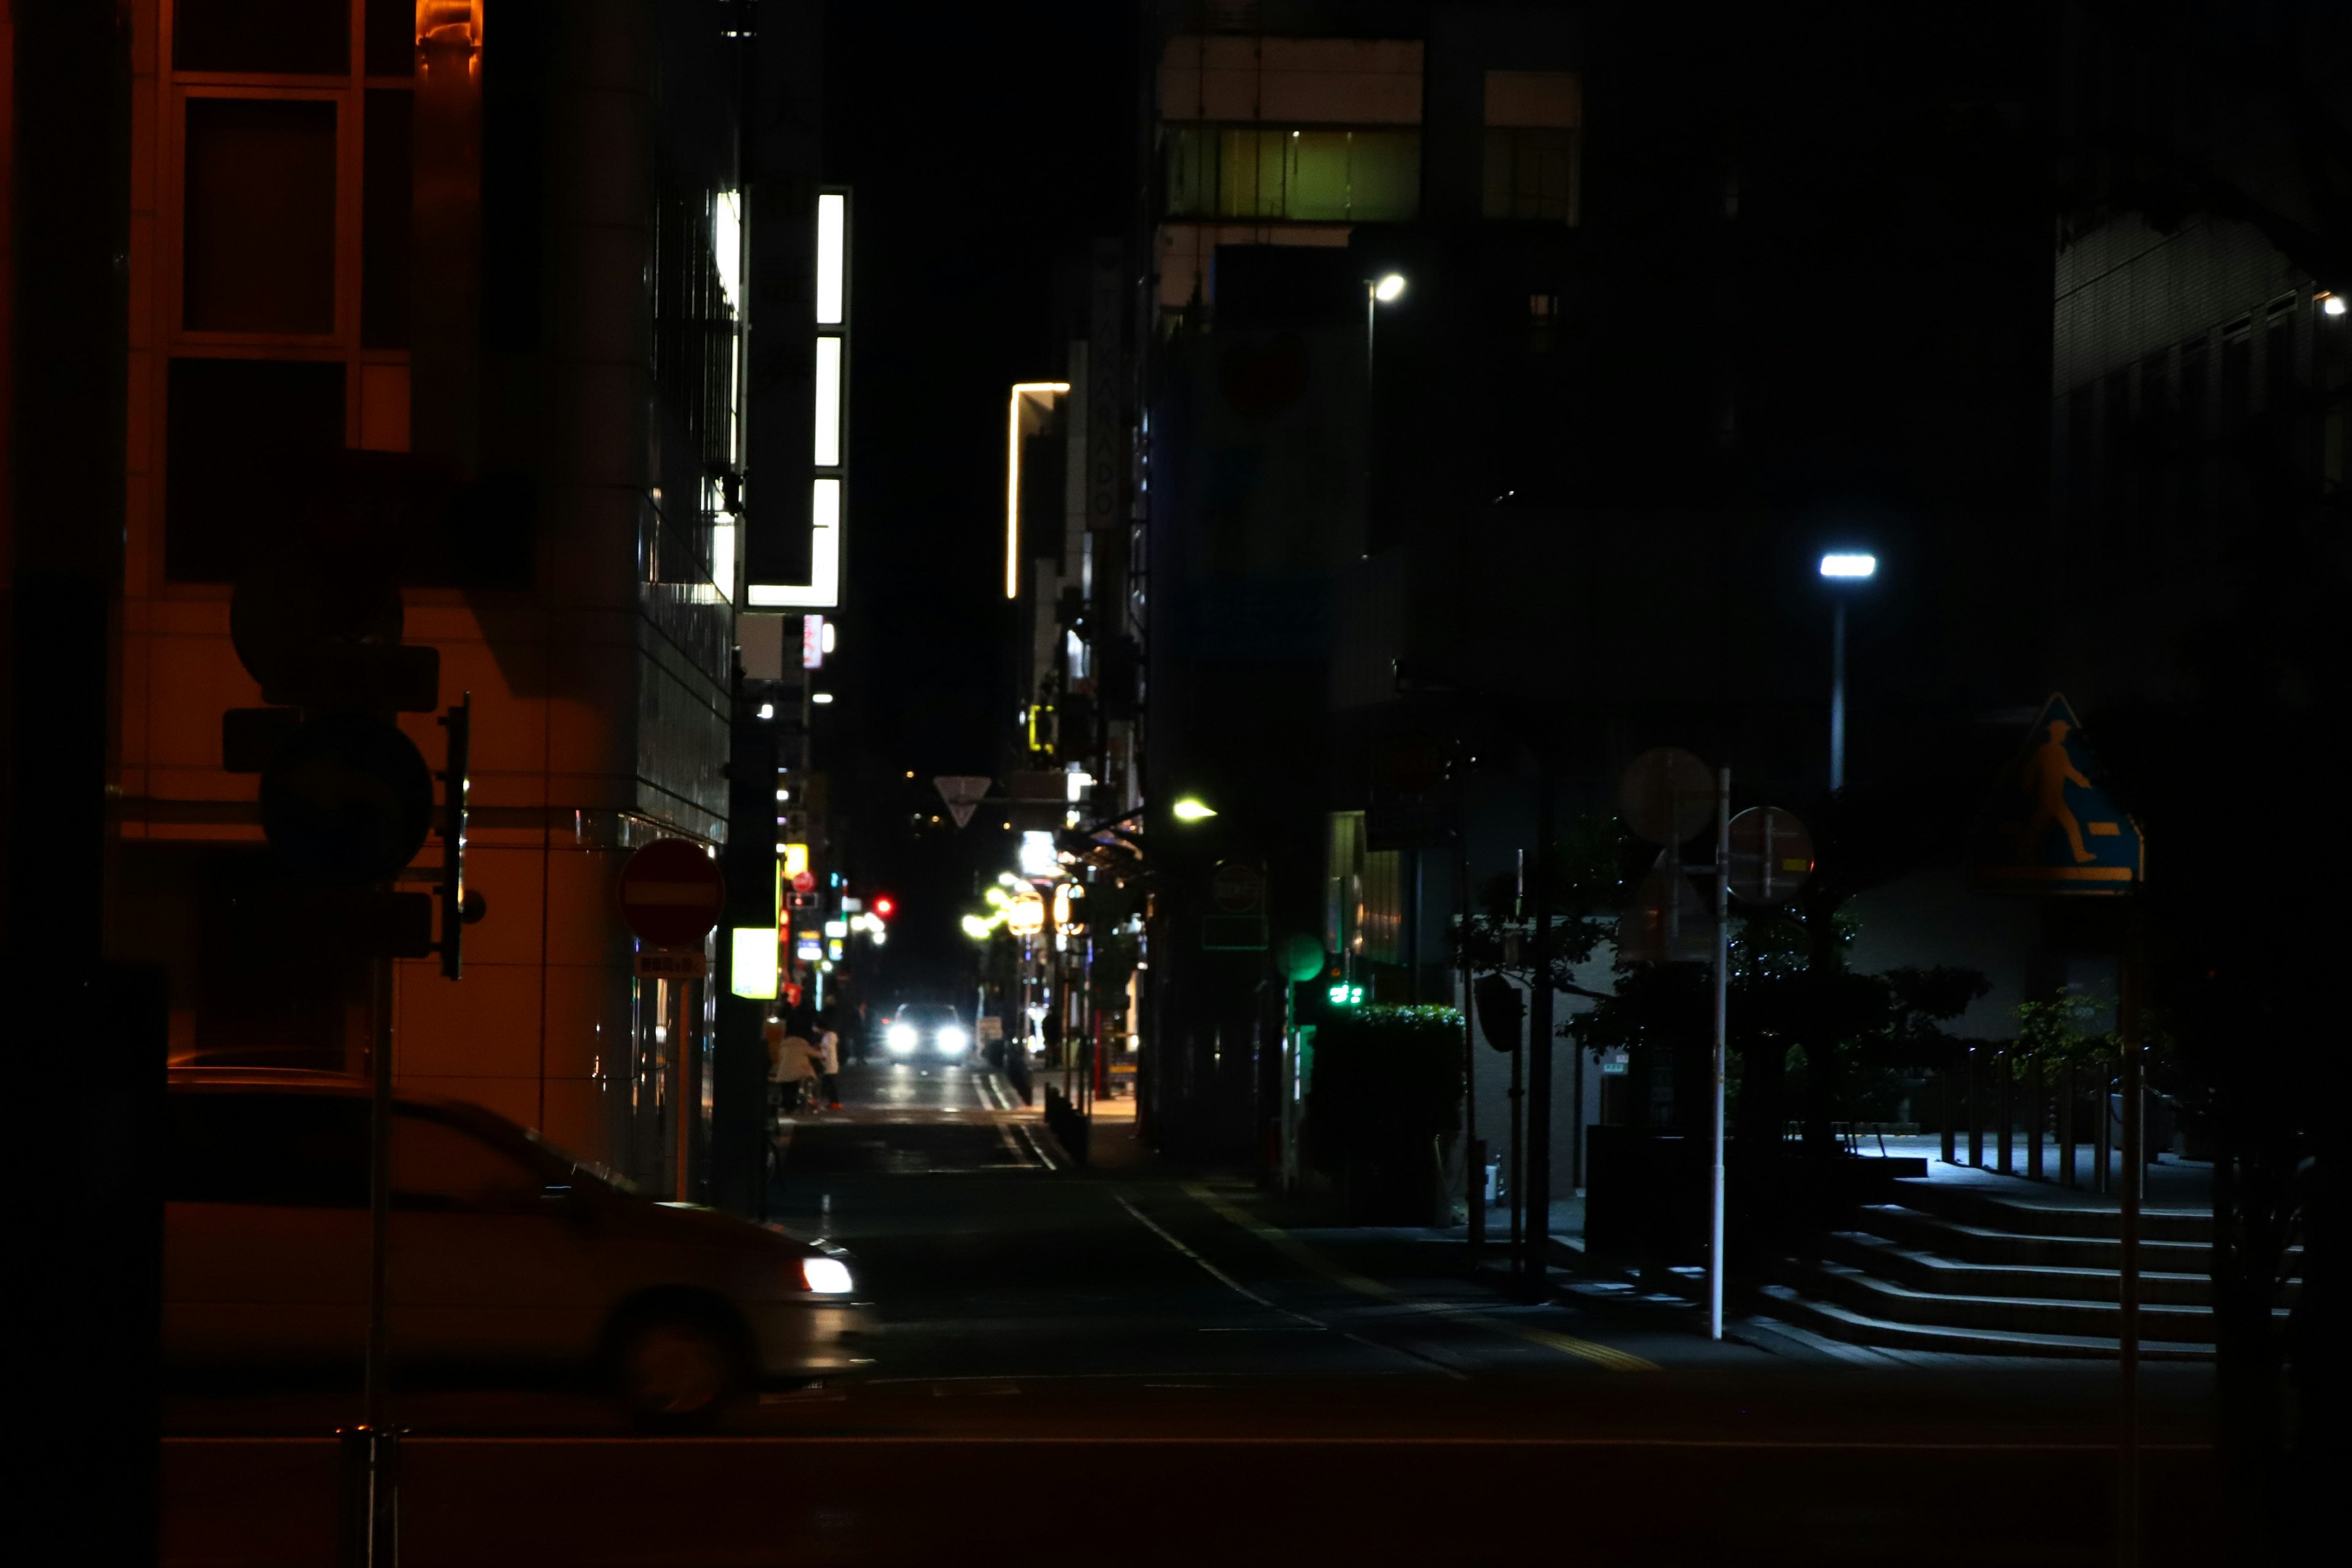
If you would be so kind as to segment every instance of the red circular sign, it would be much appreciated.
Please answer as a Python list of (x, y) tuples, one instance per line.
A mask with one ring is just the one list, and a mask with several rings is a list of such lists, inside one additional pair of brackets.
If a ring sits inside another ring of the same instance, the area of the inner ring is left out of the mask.
[(641, 942), (658, 947), (698, 947), (718, 921), (724, 905), (725, 881), (717, 861), (703, 847), (686, 840), (662, 838), (635, 850), (622, 871), (617, 887), (622, 916)]
[(1256, 912), (1263, 905), (1265, 889), (1265, 874), (1256, 866), (1239, 862), (1223, 862), (1215, 869), (1212, 878), (1210, 889), (1213, 901), (1223, 913), (1240, 915)]
[(793, 875), (791, 884), (793, 892), (807, 893), (815, 890), (816, 882), (813, 873), (804, 869)]

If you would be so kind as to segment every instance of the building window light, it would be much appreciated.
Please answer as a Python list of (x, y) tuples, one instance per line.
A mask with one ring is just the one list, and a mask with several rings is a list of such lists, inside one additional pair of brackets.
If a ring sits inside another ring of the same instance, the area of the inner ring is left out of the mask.
[(844, 321), (846, 281), (846, 195), (837, 192), (820, 194), (817, 204), (817, 237), (815, 315), (818, 325), (838, 325)]
[(813, 458), (814, 465), (823, 468), (841, 466), (841, 447), (843, 394), (844, 340), (837, 335), (820, 335), (816, 340), (815, 382), (815, 424)]

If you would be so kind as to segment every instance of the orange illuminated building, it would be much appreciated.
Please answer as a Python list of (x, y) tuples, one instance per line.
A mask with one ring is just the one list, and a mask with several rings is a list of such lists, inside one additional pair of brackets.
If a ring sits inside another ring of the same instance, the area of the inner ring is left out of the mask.
[[(239, 910), (270, 873), (252, 776), (223, 768), (222, 713), (262, 702), (229, 637), (233, 584), (302, 556), (315, 477), (368, 453), (369, 522), (403, 586), (404, 640), (439, 649), (441, 707), (469, 692), (474, 706), (467, 883), (488, 900), (455, 984), (429, 958), (395, 963), (392, 1041), (403, 1085), (489, 1105), (573, 1151), (668, 1186), (684, 1100), (699, 1104), (713, 1010), (706, 983), (638, 978), (610, 889), (622, 858), (656, 836), (722, 841), (743, 468), (744, 239), (737, 102), (744, 76), (727, 7), (501, 0), (132, 0), (127, 488), (119, 746), (120, 956), (169, 966), (173, 1059), (354, 1067), (371, 1035), (369, 961), (299, 962), (243, 938)], [(399, 721), (436, 769), (445, 742), (433, 712)], [(426, 886), (441, 851), (432, 837), (401, 880)]]

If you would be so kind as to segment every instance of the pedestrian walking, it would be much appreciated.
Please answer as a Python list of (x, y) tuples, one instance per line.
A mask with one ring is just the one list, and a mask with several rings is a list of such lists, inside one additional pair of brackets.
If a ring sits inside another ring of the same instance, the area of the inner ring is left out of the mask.
[(841, 1036), (833, 1026), (830, 1016), (819, 1016), (814, 1044), (814, 1055), (821, 1089), (821, 1099), (831, 1110), (843, 1108), (839, 1094), (839, 1076), (841, 1068)]
[(802, 1035), (792, 1032), (789, 1026), (780, 1021), (773, 1025), (771, 1038), (772, 1083), (776, 1087), (773, 1098), (781, 1114), (790, 1115), (802, 1110), (816, 1071), (816, 1060), (811, 1042)]

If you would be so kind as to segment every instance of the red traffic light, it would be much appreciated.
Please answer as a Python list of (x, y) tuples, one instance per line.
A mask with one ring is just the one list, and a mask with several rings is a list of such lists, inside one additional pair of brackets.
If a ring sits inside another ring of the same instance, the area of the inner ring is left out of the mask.
[(887, 896), (875, 898), (872, 904), (872, 912), (880, 917), (887, 918), (895, 912), (895, 901)]

